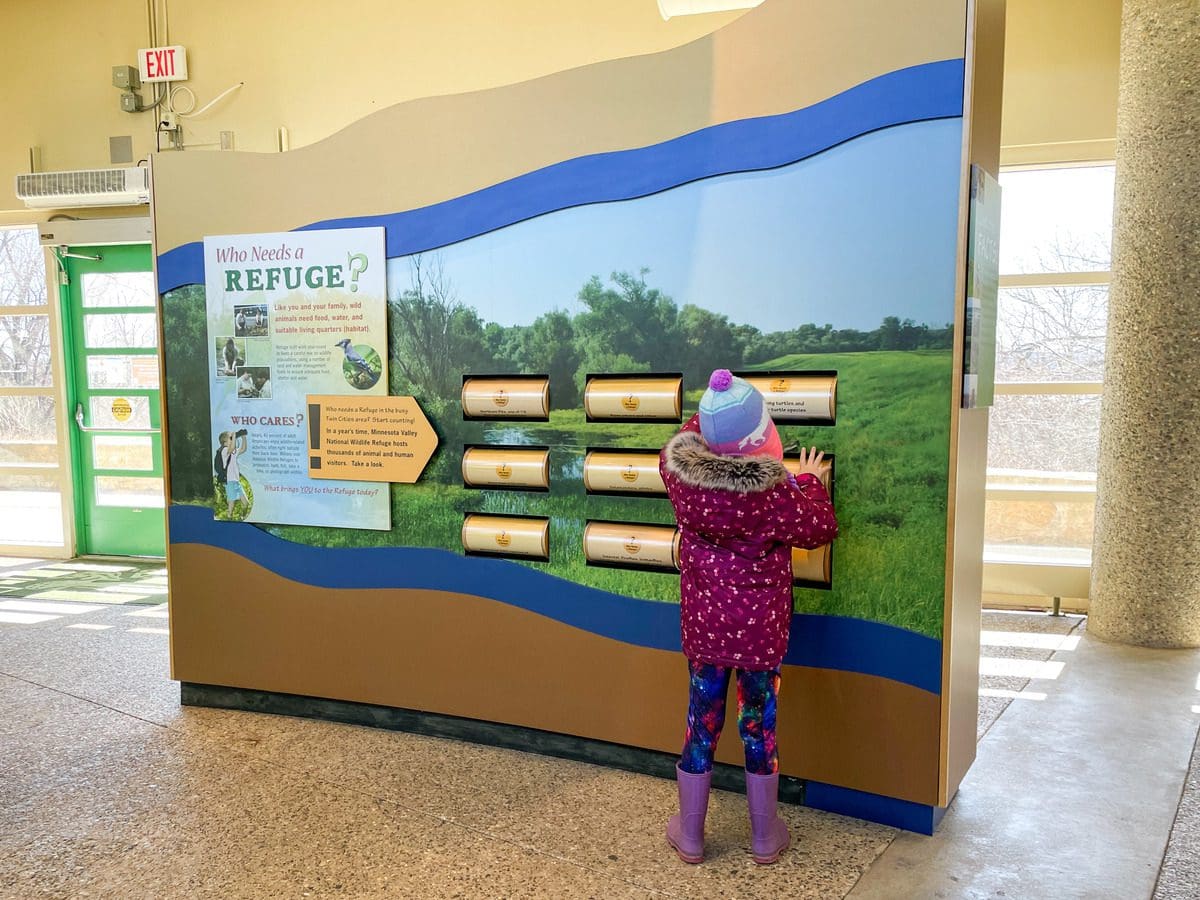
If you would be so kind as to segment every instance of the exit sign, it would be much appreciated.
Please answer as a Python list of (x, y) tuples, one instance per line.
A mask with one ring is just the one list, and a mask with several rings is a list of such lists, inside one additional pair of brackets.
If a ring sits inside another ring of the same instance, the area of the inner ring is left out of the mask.
[(140, 78), (143, 83), (178, 81), (187, 79), (186, 49), (182, 46), (177, 45), (165, 47), (138, 49), (138, 61)]

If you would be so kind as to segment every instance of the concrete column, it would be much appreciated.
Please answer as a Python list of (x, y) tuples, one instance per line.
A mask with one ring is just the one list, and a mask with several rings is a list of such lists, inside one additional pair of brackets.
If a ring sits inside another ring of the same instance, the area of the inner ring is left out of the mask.
[(1117, 137), (1113, 266), (1101, 431), (1089, 633), (1108, 640), (1153, 647), (1200, 646), (1200, 4), (1195, 0), (1125, 0), (1123, 9)]

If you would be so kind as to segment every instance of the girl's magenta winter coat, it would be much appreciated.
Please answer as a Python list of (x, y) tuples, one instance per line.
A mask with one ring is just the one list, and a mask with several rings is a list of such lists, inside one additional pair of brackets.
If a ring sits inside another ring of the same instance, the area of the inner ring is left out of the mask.
[(687, 657), (705, 663), (750, 670), (766, 670), (780, 665), (786, 651), (792, 611), (791, 546), (813, 549), (831, 541), (839, 530), (831, 502), (819, 479), (807, 474), (792, 478), (780, 461), (768, 456), (725, 456), (712, 453), (700, 433), (698, 420), (695, 416), (661, 451), (660, 468), (681, 532), (681, 624), (683, 648)]

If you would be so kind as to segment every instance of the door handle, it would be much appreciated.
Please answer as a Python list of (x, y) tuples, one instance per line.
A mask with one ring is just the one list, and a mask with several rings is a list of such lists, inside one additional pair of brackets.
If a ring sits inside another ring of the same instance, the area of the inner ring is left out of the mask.
[(101, 432), (126, 434), (135, 435), (152, 435), (162, 433), (160, 428), (141, 429), (104, 428), (89, 426), (86, 425), (84, 419), (84, 408), (82, 403), (77, 403), (75, 415), (75, 420), (79, 429), (84, 433)]

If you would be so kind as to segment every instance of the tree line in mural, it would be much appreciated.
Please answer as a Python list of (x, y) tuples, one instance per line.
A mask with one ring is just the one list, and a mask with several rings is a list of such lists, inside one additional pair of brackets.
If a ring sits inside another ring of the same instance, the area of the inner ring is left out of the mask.
[[(396, 293), (388, 303), (390, 394), (417, 396), (448, 447), (462, 444), (462, 421), (457, 409), (463, 373), (536, 373), (549, 375), (553, 408), (578, 408), (586, 374), (650, 371), (681, 371), (689, 389), (702, 387), (712, 367), (750, 368), (786, 355), (891, 350), (947, 349), (951, 346), (953, 326), (936, 328), (889, 316), (872, 332), (805, 323), (790, 330), (765, 333), (752, 326), (732, 323), (727, 316), (690, 304), (681, 306), (645, 280), (649, 270), (613, 273), (607, 285), (594, 275), (577, 292), (581, 309), (573, 314), (559, 309), (543, 314), (528, 326), (506, 326), (483, 320), (476, 309), (460, 300), (438, 257), (412, 258), (410, 287)], [(169, 358), (166, 382), (170, 414), (173, 499), (180, 501), (208, 500), (211, 494), (208, 406), (184, 400), (207, 395), (208, 375), (202, 354), (192, 360), (176, 353)], [(195, 284), (171, 292), (163, 304), (166, 340), (177, 346), (205, 346), (204, 287)], [(454, 454), (439, 454), (428, 476), (453, 469)]]
[(437, 259), (429, 261), (416, 256), (411, 260), (412, 284), (388, 303), (393, 384), (422, 398), (457, 398), (463, 372), (492, 373), (523, 372), (549, 375), (552, 406), (561, 409), (577, 407), (587, 373), (628, 373), (653, 370), (683, 372), (686, 386), (699, 387), (713, 367), (748, 368), (788, 354), (837, 353), (884, 350), (948, 349), (952, 345), (953, 325), (938, 328), (888, 316), (872, 332), (806, 323), (790, 330), (765, 333), (750, 325), (734, 324), (727, 316), (690, 304), (678, 306), (673, 299), (646, 283), (647, 268), (636, 274), (613, 272), (607, 285), (593, 275), (576, 295), (583, 309), (573, 314), (559, 309), (543, 314), (528, 326), (505, 326), (483, 320), (475, 309), (461, 301)]

